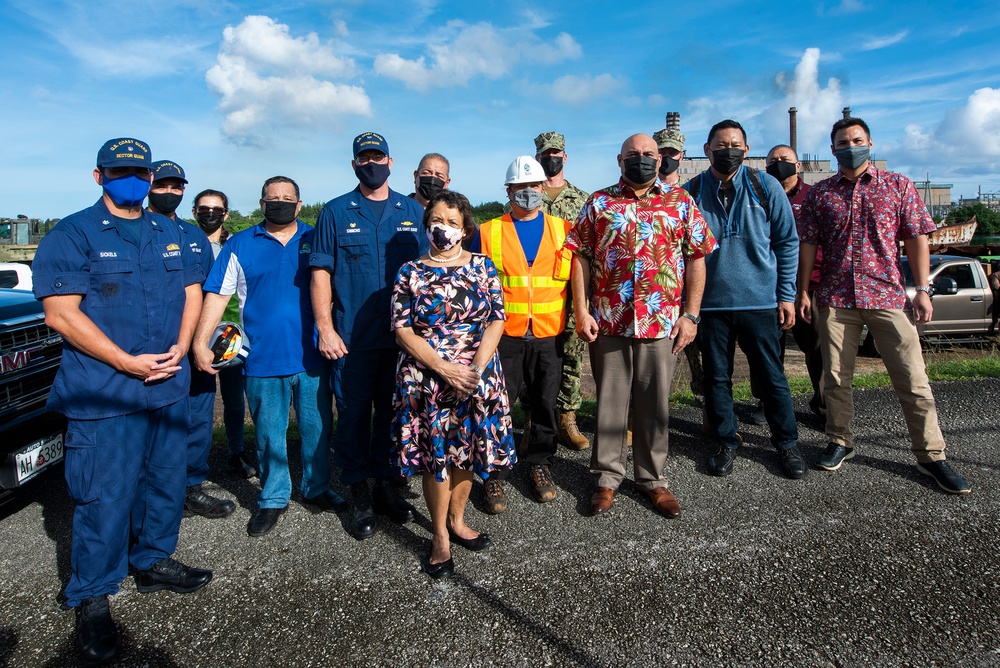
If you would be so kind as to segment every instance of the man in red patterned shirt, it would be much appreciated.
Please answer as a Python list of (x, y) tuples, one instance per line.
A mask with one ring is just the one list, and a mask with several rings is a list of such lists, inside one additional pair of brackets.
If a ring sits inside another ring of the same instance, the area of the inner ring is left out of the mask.
[(656, 177), (661, 158), (655, 141), (648, 135), (636, 134), (626, 140), (617, 159), (622, 174), (618, 183), (591, 194), (564, 246), (574, 252), (572, 287), (579, 336), (590, 344), (591, 361), (597, 388), (597, 429), (590, 466), (598, 485), (590, 506), (594, 515), (606, 513), (624, 476), (627, 457), (627, 416), (632, 402), (634, 411), (633, 457), (635, 481), (647, 494), (657, 512), (668, 517), (679, 517), (681, 507), (668, 489), (663, 467), (668, 453), (668, 400), (676, 357), (695, 338), (705, 277), (705, 257), (717, 244), (695, 204), (683, 189), (668, 186)]
[(898, 244), (902, 241), (918, 291), (912, 301), (912, 317), (918, 324), (932, 321), (933, 309), (930, 297), (928, 233), (936, 227), (912, 182), (904, 176), (878, 169), (869, 160), (872, 143), (868, 126), (859, 118), (844, 118), (833, 124), (831, 149), (840, 166), (838, 174), (815, 185), (806, 196), (801, 213), (797, 307), (800, 318), (811, 322), (811, 302), (808, 286), (818, 247), (823, 255), (818, 293), (820, 334), (824, 367), (827, 410), (826, 432), (830, 442), (816, 466), (833, 472), (854, 455), (852, 382), (858, 341), (864, 324), (873, 335), (902, 406), (919, 472), (931, 476), (945, 492), (967, 494), (971, 486), (945, 462), (945, 447), (917, 333), (909, 313)]

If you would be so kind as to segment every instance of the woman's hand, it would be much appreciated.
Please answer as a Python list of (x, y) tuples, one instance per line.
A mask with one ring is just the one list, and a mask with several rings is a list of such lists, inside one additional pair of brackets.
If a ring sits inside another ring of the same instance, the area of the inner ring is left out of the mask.
[(459, 396), (471, 395), (478, 386), (480, 379), (480, 374), (467, 365), (457, 363), (443, 362), (436, 371), (440, 376), (454, 388)]

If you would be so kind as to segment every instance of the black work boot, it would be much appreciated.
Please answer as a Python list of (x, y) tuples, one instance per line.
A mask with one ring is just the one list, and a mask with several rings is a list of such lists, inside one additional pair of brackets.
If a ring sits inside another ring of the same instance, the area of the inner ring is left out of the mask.
[(413, 505), (401, 497), (397, 487), (388, 478), (376, 479), (373, 495), (373, 508), (379, 514), (388, 516), (393, 521), (398, 524), (404, 524), (414, 520), (416, 511)]
[(118, 658), (121, 648), (118, 631), (110, 613), (108, 595), (83, 600), (75, 609), (79, 651), (81, 661), (84, 666), (97, 666), (104, 665)]
[(348, 524), (349, 532), (355, 539), (362, 540), (371, 536), (376, 532), (377, 522), (372, 506), (372, 497), (366, 480), (350, 486), (351, 494), (351, 510), (352, 514)]

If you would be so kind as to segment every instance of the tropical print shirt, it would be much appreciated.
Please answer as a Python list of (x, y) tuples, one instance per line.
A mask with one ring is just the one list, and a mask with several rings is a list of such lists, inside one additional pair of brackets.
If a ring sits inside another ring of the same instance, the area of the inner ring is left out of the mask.
[(867, 170), (853, 182), (839, 173), (813, 186), (805, 196), (799, 221), (800, 242), (818, 246), (823, 255), (818, 293), (818, 305), (840, 308), (879, 309), (902, 309), (908, 306), (901, 264), (900, 241), (932, 232), (937, 228), (913, 183), (906, 176), (878, 169), (870, 163)]
[(620, 179), (618, 184), (597, 191), (588, 199), (566, 241), (567, 248), (589, 261), (591, 273), (591, 308), (601, 335), (654, 339), (667, 338), (680, 314), (686, 260), (701, 258), (713, 251), (717, 244), (690, 195), (681, 188), (667, 186), (658, 180), (641, 198)]

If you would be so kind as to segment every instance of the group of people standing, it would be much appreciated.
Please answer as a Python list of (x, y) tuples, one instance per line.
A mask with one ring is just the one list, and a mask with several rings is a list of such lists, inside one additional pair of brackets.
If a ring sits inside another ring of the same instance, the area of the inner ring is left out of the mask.
[[(325, 204), (314, 229), (298, 220), (302, 204), (298, 185), (286, 176), (271, 177), (261, 188), (262, 223), (225, 239), (228, 198), (217, 190), (203, 190), (193, 201), (194, 226), (175, 218), (187, 182), (182, 168), (171, 161), (152, 162), (149, 146), (133, 138), (111, 140), (100, 149), (93, 177), (104, 193), (94, 206), (65, 218), (42, 240), (34, 264), (34, 288), (51, 326), (65, 337), (63, 361), (49, 399), (50, 409), (67, 414), (66, 477), (74, 501), (72, 572), (65, 605), (76, 610), (81, 657), (90, 665), (111, 661), (121, 650), (107, 600), (132, 568), (138, 591), (193, 592), (210, 582), (213, 573), (173, 560), (182, 515), (229, 516), (236, 504), (204, 492), (217, 373), (221, 377), (231, 470), (242, 477), (259, 476), (261, 490), (246, 530), (254, 538), (271, 532), (292, 498), (286, 436), (290, 405), (295, 411), (301, 442), (303, 500), (324, 512), (349, 511), (348, 532), (359, 541), (376, 533), (379, 515), (404, 524), (418, 512), (401, 494), (407, 476), (420, 475), (434, 534), (423, 568), (434, 579), (453, 574), (452, 543), (476, 552), (490, 547), (490, 536), (467, 525), (465, 511), (475, 475), (483, 479), (488, 513), (508, 511), (504, 482), (519, 459), (527, 469), (534, 500), (544, 504), (558, 497), (552, 467), (559, 441), (576, 450), (591, 446), (576, 424), (582, 354), (588, 349), (597, 389), (597, 425), (590, 465), (596, 483), (590, 510), (598, 516), (612, 508), (631, 448), (636, 482), (658, 514), (675, 519), (682, 511), (662, 472), (668, 452), (668, 402), (677, 355), (698, 347), (704, 362), (705, 429), (717, 446), (707, 461), (709, 474), (730, 475), (741, 440), (734, 415), (731, 378), (736, 345), (743, 349), (784, 474), (795, 479), (807, 474), (783, 363), (783, 332), (793, 330), (808, 359), (815, 411), (825, 413), (829, 445), (815, 465), (833, 471), (854, 455), (851, 388), (858, 337), (865, 324), (875, 337), (902, 404), (919, 470), (949, 493), (969, 493), (970, 485), (948, 465), (913, 321), (932, 318), (926, 234), (935, 228), (911, 181), (870, 163), (871, 133), (863, 120), (848, 117), (833, 125), (830, 144), (840, 171), (811, 189), (803, 183), (794, 149), (780, 144), (769, 151), (764, 173), (741, 164), (750, 150), (741, 124), (729, 119), (713, 125), (703, 149), (712, 166), (681, 187), (677, 171), (686, 139), (674, 129), (628, 137), (617, 158), (621, 179), (589, 196), (565, 180), (566, 139), (553, 131), (535, 138), (536, 155), (517, 156), (505, 173), (508, 208), (502, 216), (477, 226), (468, 199), (450, 189), (449, 163), (438, 153), (426, 154), (415, 173), (410, 197), (388, 188), (393, 162), (386, 138), (368, 131), (353, 141), (352, 164), (359, 186)], [(238, 372), (215, 369), (211, 339), (234, 299), (250, 350)], [(244, 393), (258, 440), (256, 470), (242, 452)], [(917, 296), (907, 304), (900, 266), (901, 241), (917, 283)], [(520, 398), (527, 418), (521, 444), (515, 445), (509, 405)], [(330, 442), (348, 499), (331, 490)]]

